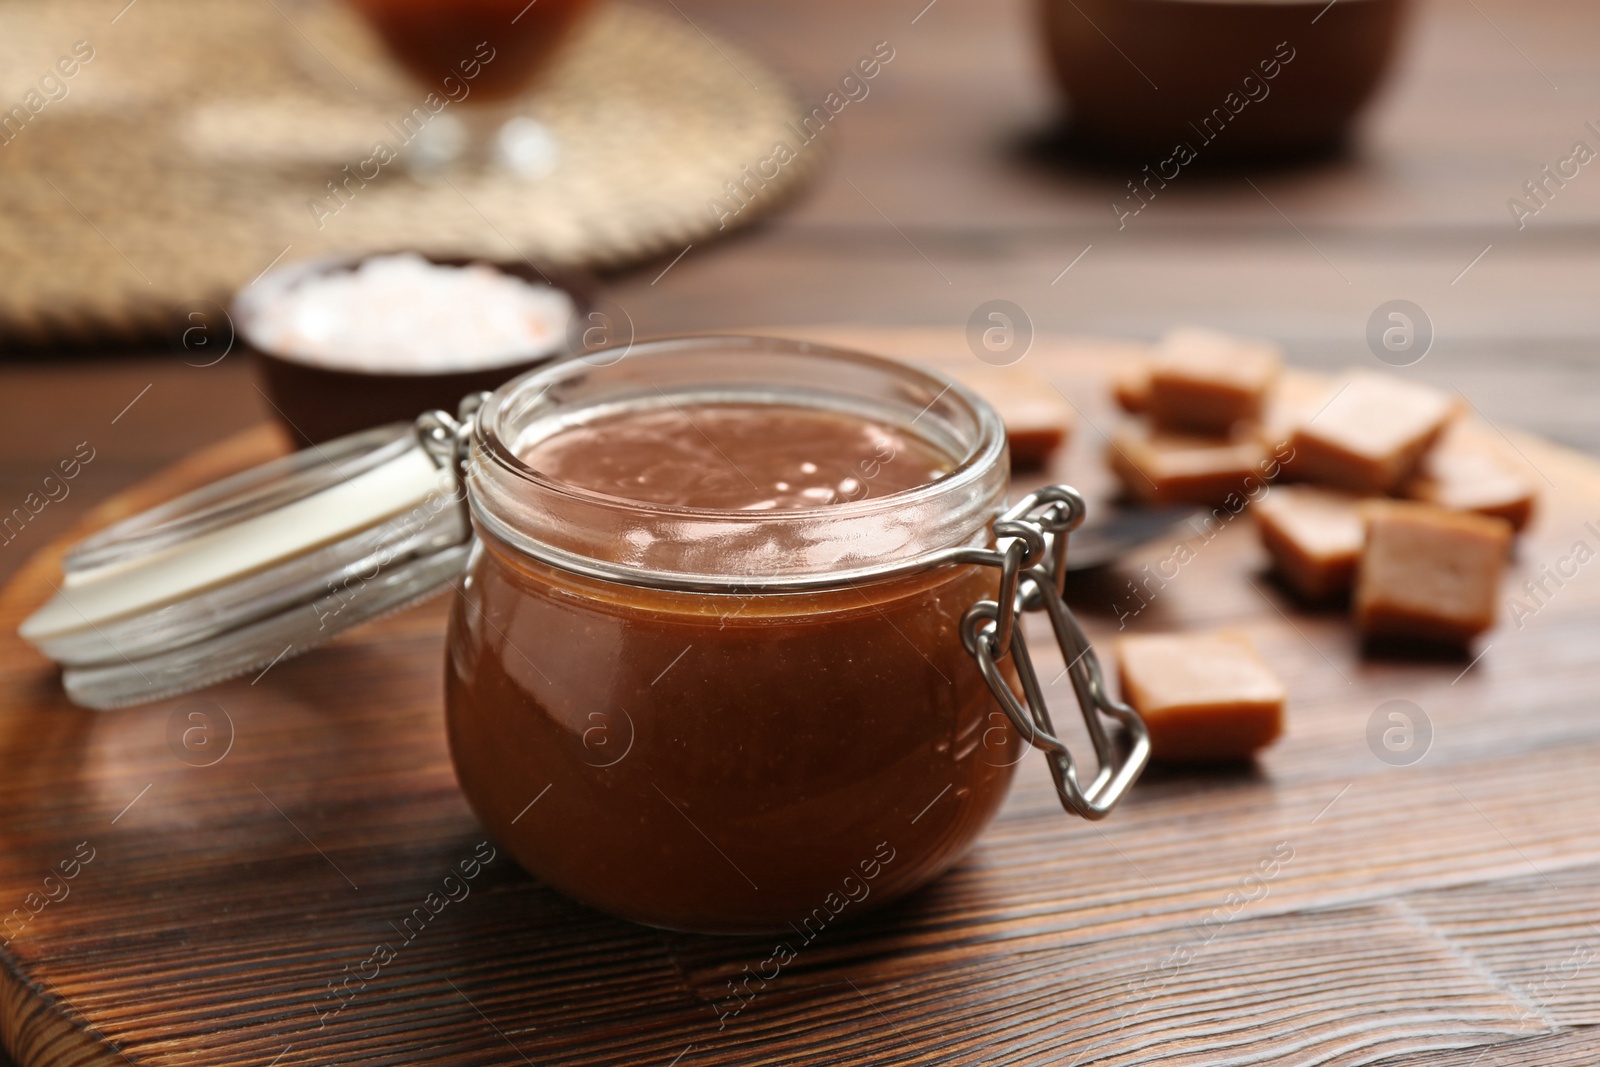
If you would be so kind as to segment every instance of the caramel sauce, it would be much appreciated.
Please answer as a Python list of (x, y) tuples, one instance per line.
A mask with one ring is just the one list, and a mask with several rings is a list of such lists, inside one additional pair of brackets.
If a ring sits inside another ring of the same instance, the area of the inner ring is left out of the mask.
[(517, 94), (541, 73), (590, 5), (592, 0), (471, 0), (351, 0), (381, 37), (395, 59), (423, 84), (435, 87), (448, 75), (471, 86), (467, 100), (500, 100)]
[[(480, 529), (481, 544), (453, 613), (447, 675), (450, 747), (464, 791), (488, 829), (527, 870), (569, 896), (638, 922), (701, 932), (784, 931), (798, 945), (845, 914), (855, 915), (924, 884), (961, 858), (1000, 805), (1023, 749), (958, 637), (960, 617), (976, 600), (995, 595), (996, 577), (982, 568), (955, 567), (819, 592), (746, 596), (658, 591), (585, 579), (541, 565)], [(541, 473), (583, 488), (658, 504), (772, 511), (819, 506), (823, 490), (841, 502), (857, 492), (883, 494), (923, 484), (953, 467), (952, 459), (922, 437), (853, 416), (781, 404), (643, 408), (569, 428), (527, 449), (523, 458)]]
[(950, 458), (919, 437), (864, 418), (797, 405), (698, 402), (624, 412), (576, 425), (539, 442), (523, 453), (524, 462), (544, 475), (576, 487), (644, 503), (722, 510), (779, 510), (825, 506), (911, 489), (936, 480), (952, 469)]

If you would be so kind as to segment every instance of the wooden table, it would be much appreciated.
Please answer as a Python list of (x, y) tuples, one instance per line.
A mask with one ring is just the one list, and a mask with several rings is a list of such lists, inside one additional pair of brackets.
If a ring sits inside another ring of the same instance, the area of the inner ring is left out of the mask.
[[(1439, 341), (1414, 374), (1461, 389), (1488, 418), (1600, 452), (1600, 426), (1591, 415), (1597, 386), (1600, 181), (1586, 171), (1520, 232), (1505, 203), (1600, 117), (1599, 11), (1580, 0), (1423, 2), (1402, 65), (1353, 158), (1309, 170), (1220, 175), (1179, 186), (1120, 231), (1109, 206), (1128, 175), (1049, 164), (1028, 148), (1055, 113), (1022, 2), (771, 2), (677, 0), (683, 17), (754, 48), (817, 100), (854, 60), (887, 39), (897, 54), (868, 97), (834, 126), (831, 165), (806, 199), (760, 229), (617, 278), (612, 293), (644, 333), (837, 321), (961, 326), (979, 302), (998, 296), (1020, 303), (1040, 329), (1150, 337), (1173, 322), (1198, 322), (1280, 338), (1299, 364), (1322, 367), (1370, 360), (1362, 335), (1370, 311), (1395, 296), (1418, 301), (1435, 321)], [(1524, 929), (1529, 920), (1565, 937), (1573, 917), (1592, 918), (1596, 874), (1566, 837), (1520, 833), (1557, 816), (1572, 839), (1593, 844), (1595, 802), (1567, 784), (1593, 775), (1580, 743), (1563, 752), (1550, 736), (1587, 736), (1594, 699), (1579, 694), (1483, 744), (1485, 781), (1495, 760), (1554, 759), (1530, 813), (1505, 794), (1471, 833), (1455, 822), (1438, 830), (1446, 845), (1480, 857), (1487, 880), (1420, 903), (1348, 924), (1332, 911), (1316, 945), (1299, 944), (1272, 925), (1304, 902), (1277, 893), (1233, 949), (1244, 960), (1330, 959), (1326, 975), (1277, 974), (1284, 990), (1325, 985), (1325, 1002), (1348, 1008), (1339, 1024), (1304, 1020), (1303, 1042), (1272, 1045), (1275, 1062), (1327, 1062), (1337, 1042), (1408, 1018), (1407, 988), (1433, 985), (1469, 1028), (1484, 1019), (1485, 996), (1526, 1004), (1529, 985), (1560, 981), (1562, 1008), (1535, 1012), (1542, 1036), (1478, 1063), (1594, 1063), (1598, 963), (1578, 963), (1567, 950), (1600, 943), (1593, 929), (1550, 944)], [(263, 418), (267, 408), (237, 359), (201, 369), (165, 353), (96, 353), (0, 366), (0, 498), (8, 511), (84, 441), (96, 458), (0, 552), (1, 577), (111, 493), (183, 455)], [(1163, 832), (1159, 858), (1138, 865), (1163, 885), (1193, 851), (1253, 862), (1256, 842), (1216, 842), (1204, 832), (1212, 805), (1228, 806), (1229, 789), (1193, 781), (1154, 787), (1194, 791), (1193, 823)], [(1478, 952), (1441, 949), (1476, 979), (1454, 986), (1394, 946), (1431, 923), (1477, 935)], [(1250, 992), (1226, 984), (1232, 969), (1218, 953), (1216, 1001), (1197, 1001), (1172, 1034), (1219, 1034), (1212, 1021), (1230, 998), (1259, 996), (1261, 1025), (1274, 1024), (1274, 985)], [(1151, 948), (1179, 948), (1178, 928), (1205, 920), (1220, 882), (1174, 903)], [(1387, 966), (1372, 999), (1340, 998), (1337, 974), (1361, 974)], [(1435, 813), (1416, 797), (1377, 815), (1426, 828)], [(1549, 648), (1551, 664), (1592, 663), (1593, 643)], [(1196, 1062), (1244, 1062), (1260, 1049), (1205, 1050), (1200, 1040)], [(1145, 1062), (1187, 1047), (1129, 1045), (1119, 1062)], [(1331, 798), (1341, 782), (1284, 813), (1285, 825)], [(995, 1003), (993, 1012), (1018, 1011), (1020, 1046), (1029, 1043), (1027, 1003)], [(914, 1015), (895, 1019), (912, 1054), (920, 1033)], [(1086, 878), (1119, 861), (1114, 849), (1100, 848)], [(1106, 962), (1092, 945), (1084, 950), (1087, 974)], [(1468, 1067), (1477, 1051), (1435, 1058)], [(1519, 1036), (1487, 1025), (1489, 1040)], [(1370, 918), (1395, 938), (1372, 936)]]

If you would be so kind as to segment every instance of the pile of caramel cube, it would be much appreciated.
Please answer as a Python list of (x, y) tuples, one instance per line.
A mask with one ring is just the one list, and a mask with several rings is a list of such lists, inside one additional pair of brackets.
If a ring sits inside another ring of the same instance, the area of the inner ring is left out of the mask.
[[(1282, 584), (1307, 603), (1349, 601), (1356, 626), (1369, 638), (1404, 644), (1463, 647), (1493, 625), (1500, 581), (1514, 534), (1528, 522), (1535, 506), (1535, 485), (1497, 430), (1468, 416), (1452, 396), (1394, 374), (1355, 369), (1332, 381), (1286, 372), (1275, 345), (1198, 329), (1178, 329), (1161, 339), (1149, 360), (1128, 366), (1113, 383), (1117, 402), (1135, 418), (1113, 436), (1107, 458), (1129, 496), (1153, 504), (1193, 503), (1236, 514), (1247, 507)], [(1270, 673), (1238, 635), (1143, 635), (1123, 641), (1123, 693), (1149, 720), (1158, 756), (1179, 760), (1245, 756), (1276, 737), (1282, 701), (1273, 709)]]

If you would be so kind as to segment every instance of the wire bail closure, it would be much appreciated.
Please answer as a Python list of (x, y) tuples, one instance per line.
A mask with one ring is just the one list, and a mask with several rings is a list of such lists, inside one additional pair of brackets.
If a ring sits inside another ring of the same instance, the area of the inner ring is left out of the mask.
[[(1068, 486), (1055, 484), (1029, 494), (993, 522), (996, 548), (970, 560), (999, 568), (1001, 579), (997, 599), (979, 601), (964, 615), (961, 626), (962, 643), (975, 658), (984, 679), (1009, 719), (1030, 745), (1044, 750), (1063, 808), (1090, 820), (1102, 819), (1112, 811), (1148, 763), (1150, 749), (1148, 731), (1136, 710), (1109, 695), (1097, 656), (1063, 597), (1069, 533), (1083, 522), (1087, 508), (1080, 493)], [(1020, 612), (1042, 610), (1048, 615), (1096, 754), (1099, 769), (1090, 785), (1081, 787), (1073, 755), (1058, 737), (1017, 616)], [(1012, 655), (1023, 693), (1020, 699), (1002, 674), (1000, 663)], [(1124, 749), (1107, 729), (1107, 717), (1122, 724), (1132, 744)]]

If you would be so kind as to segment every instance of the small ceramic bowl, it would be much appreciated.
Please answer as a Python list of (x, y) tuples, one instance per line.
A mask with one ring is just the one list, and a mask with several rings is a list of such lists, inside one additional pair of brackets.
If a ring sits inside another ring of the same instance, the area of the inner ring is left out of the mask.
[[(552, 350), (460, 370), (441, 371), (367, 370), (317, 362), (274, 350), (262, 343), (252, 325), (274, 296), (314, 275), (349, 271), (378, 253), (307, 260), (275, 269), (235, 295), (230, 310), (242, 348), (251, 354), (265, 395), (279, 420), (303, 447), (394, 421), (409, 420), (435, 407), (454, 413), (460, 399), (469, 393), (493, 389), (521, 373), (569, 354), (569, 332), (564, 330), (561, 344)], [(572, 298), (574, 319), (582, 319), (594, 305), (596, 285), (580, 272), (537, 267), (523, 262), (488, 262), (466, 257), (424, 256), (431, 264), (458, 267), (481, 263), (532, 284), (556, 286)]]
[[(1354, 117), (1379, 87), (1395, 53), (1405, 0), (1040, 0), (1046, 43), (1058, 83), (1067, 99), (1074, 142), (1119, 155), (1147, 156), (1157, 170), (1185, 144), (1196, 158), (1242, 159), (1310, 154), (1334, 150), (1344, 142)], [(1178, 157), (1165, 176), (1185, 163)]]

